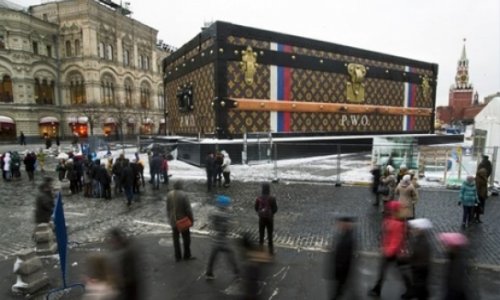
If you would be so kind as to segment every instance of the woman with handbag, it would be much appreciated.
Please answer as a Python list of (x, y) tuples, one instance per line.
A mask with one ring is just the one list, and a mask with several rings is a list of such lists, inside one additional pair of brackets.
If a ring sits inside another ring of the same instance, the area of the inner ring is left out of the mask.
[(398, 185), (395, 190), (395, 195), (401, 203), (402, 207), (402, 216), (407, 219), (411, 219), (415, 218), (415, 205), (418, 200), (418, 195), (416, 189), (411, 182), (411, 176), (407, 174), (408, 175), (404, 175), (401, 181)]
[[(174, 183), (172, 191), (168, 192), (167, 197), (167, 203), (166, 208), (169, 221), (172, 228), (174, 249), (175, 253), (175, 259), (178, 263), (181, 259), (188, 260), (194, 259), (191, 254), (190, 247), (190, 228), (193, 224), (194, 220), (190, 202), (187, 195), (183, 190), (183, 182), (179, 180)], [(183, 256), (180, 247), (180, 241), (179, 236), (182, 235), (184, 253)]]

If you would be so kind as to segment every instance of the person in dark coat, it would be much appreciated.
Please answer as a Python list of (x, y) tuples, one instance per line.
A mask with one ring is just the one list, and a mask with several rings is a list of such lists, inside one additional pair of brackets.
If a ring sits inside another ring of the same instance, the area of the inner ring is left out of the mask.
[(213, 152), (209, 152), (206, 158), (205, 163), (206, 172), (207, 180), (207, 190), (209, 193), (212, 189), (212, 186), (215, 186), (215, 179), (214, 181), (215, 173), (215, 160)]
[(487, 169), (483, 168), (477, 170), (475, 179), (476, 183), (477, 196), (479, 201), (478, 206), (475, 207), (474, 216), (474, 223), (482, 223), (480, 217), (484, 212), (485, 206), (485, 202), (488, 196), (488, 182)]
[(485, 155), (483, 155), (482, 160), (479, 164), (477, 168), (477, 170), (479, 170), (483, 168), (486, 169), (487, 173), (487, 175), (486, 173), (488, 180), (492, 173), (492, 164), (489, 160), (489, 156)]
[(25, 157), (24, 159), (25, 169), (28, 175), (29, 181), (34, 181), (34, 175), (36, 160), (36, 154), (33, 152), (29, 152)]
[(446, 250), (448, 261), (445, 267), (444, 284), (444, 300), (465, 300), (472, 299), (469, 294), (467, 267), (465, 255), (465, 249), (468, 242), (466, 236), (460, 233), (451, 232), (453, 233), (443, 233), (439, 234), (439, 239), (444, 246)]
[(96, 172), (95, 176), (101, 187), (102, 191), (102, 196), (106, 199), (111, 199), (111, 178), (107, 171), (103, 165), (99, 164), (97, 168), (96, 167)]
[[(190, 247), (191, 240), (190, 239), (190, 232), (189, 228), (181, 233), (176, 226), (176, 222), (184, 217), (188, 217), (194, 225), (194, 218), (190, 202), (187, 195), (183, 190), (183, 181), (176, 181), (173, 186), (173, 190), (168, 192), (167, 197), (166, 211), (168, 220), (172, 228), (174, 249), (175, 253), (175, 259), (178, 263), (181, 259), (188, 260), (193, 259)], [(179, 238), (182, 235), (184, 254), (182, 255)]]
[(119, 159), (118, 157), (113, 165), (112, 169), (114, 185), (114, 192), (115, 196), (121, 193), (122, 193), (122, 189), (121, 182), (122, 172), (124, 165), (125, 158), (124, 154), (120, 154)]
[(63, 181), (66, 177), (66, 170), (67, 172), (66, 165), (66, 160), (62, 159), (57, 163), (56, 170), (58, 174), (58, 177), (59, 181)]
[(55, 204), (54, 200), (55, 201), (53, 193), (53, 179), (50, 177), (45, 177), (42, 183), (39, 187), (39, 191), (38, 195), (36, 199), (35, 214), (35, 224), (45, 223), (49, 223), (51, 220), (51, 218)]
[(374, 206), (378, 206), (380, 201), (380, 195), (378, 189), (381, 182), (382, 172), (379, 165), (376, 166), (371, 171), (371, 173), (373, 177), (372, 179), (372, 183), (371, 190), (375, 197), (375, 201), (373, 204)]
[(224, 159), (224, 155), (220, 152), (217, 152), (214, 157), (214, 161), (215, 173), (213, 179), (214, 180), (213, 185), (216, 186), (216, 183), (220, 188), (222, 185), (223, 169), (222, 167)]
[(132, 170), (134, 178), (133, 191), (133, 193), (138, 194), (140, 193), (141, 182), (142, 180), (143, 167), (135, 158), (134, 160), (133, 158), (132, 163), (130, 163), (130, 166)]
[(157, 153), (154, 153), (152, 159), (151, 158), (150, 170), (151, 178), (150, 183), (153, 184), (153, 189), (159, 189), (160, 177), (163, 160), (159, 153), (155, 152)]
[(259, 219), (259, 245), (263, 248), (264, 240), (264, 234), (267, 228), (268, 250), (271, 255), (274, 253), (273, 246), (274, 215), (278, 210), (276, 198), (270, 195), (270, 187), (269, 183), (263, 183), (261, 196), (257, 197), (255, 203), (254, 208), (258, 215)]
[(20, 145), (26, 145), (26, 139), (24, 134), (22, 130), (20, 133)]
[(77, 178), (78, 180), (77, 172), (75, 168), (72, 160), (70, 158), (66, 164), (66, 168), (67, 178), (70, 182), (70, 188), (72, 195), (77, 194)]
[(109, 242), (111, 246), (112, 256), (115, 260), (113, 265), (117, 279), (117, 286), (119, 293), (117, 300), (140, 300), (144, 299), (144, 287), (141, 270), (141, 258), (139, 254), (140, 253), (132, 239), (128, 237), (119, 228), (114, 228), (109, 233)]
[(424, 300), (429, 299), (430, 295), (428, 288), (428, 284), (431, 262), (431, 249), (429, 232), (432, 227), (432, 223), (427, 219), (420, 218), (408, 221), (408, 225), (410, 226), (412, 235), (413, 236), (410, 243), (410, 252), (411, 254), (409, 258), (412, 274), (412, 286), (408, 293), (402, 298), (407, 299), (412, 299), (416, 298), (419, 300)]
[(331, 295), (328, 299), (341, 299), (346, 290), (346, 284), (349, 278), (353, 264), (355, 251), (354, 222), (353, 218), (349, 217), (340, 217), (337, 221), (338, 235), (336, 239), (336, 244), (329, 255), (329, 261), (327, 264), (327, 279), (334, 282), (334, 286), (332, 289)]
[(52, 146), (52, 140), (48, 135), (47, 137), (46, 135), (45, 140), (46, 149), (50, 149)]
[(121, 174), (120, 183), (125, 193), (127, 201), (127, 206), (130, 207), (132, 203), (133, 197), (133, 187), (135, 183), (135, 175), (131, 167), (128, 159), (124, 159), (123, 164), (123, 168)]

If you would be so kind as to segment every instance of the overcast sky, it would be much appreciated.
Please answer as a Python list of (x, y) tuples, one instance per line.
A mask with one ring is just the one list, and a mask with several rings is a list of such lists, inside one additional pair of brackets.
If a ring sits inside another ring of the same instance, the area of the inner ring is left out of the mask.
[[(440, 64), (439, 65), (438, 89), (437, 98), (438, 105), (447, 104), (449, 87), (453, 83), (457, 64), (465, 37), (470, 69), (470, 78), (481, 99), (487, 95), (500, 91), (500, 0), (494, 0), (315, 0), (298, 1), (286, 0), (185, 0), (171, 1), (149, 0), (130, 0), (134, 18), (159, 30), (159, 37), (169, 44), (179, 47), (196, 35), (205, 21), (221, 20), (248, 26), (312, 38)], [(14, 2), (26, 5), (40, 4), (41, 0), (14, 0)]]

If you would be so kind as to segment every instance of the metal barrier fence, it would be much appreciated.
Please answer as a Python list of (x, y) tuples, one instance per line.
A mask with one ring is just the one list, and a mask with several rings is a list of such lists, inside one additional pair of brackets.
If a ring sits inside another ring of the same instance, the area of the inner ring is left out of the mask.
[[(454, 187), (459, 186), (468, 175), (475, 175), (483, 155), (487, 155), (493, 166), (489, 184), (500, 181), (500, 162), (498, 156), (498, 147), (488, 147), (480, 149), (463, 146), (422, 146), (414, 144), (377, 144), (373, 145), (343, 144), (338, 145), (302, 142), (279, 144), (268, 138), (262, 136), (258, 141), (254, 139), (246, 141), (243, 157), (246, 153), (246, 163), (253, 166), (257, 170), (253, 176), (273, 180), (285, 180), (331, 182), (338, 184), (342, 182), (362, 182), (369, 183), (372, 177), (371, 170), (377, 166), (384, 167), (389, 164), (394, 166), (396, 174), (402, 166), (412, 171), (419, 177), (419, 181), (428, 186), (447, 186)], [(302, 149), (307, 148), (311, 149), (320, 147), (330, 149), (319, 156), (300, 158), (286, 159), (291, 149), (298, 148)], [(362, 149), (356, 152), (356, 148)]]

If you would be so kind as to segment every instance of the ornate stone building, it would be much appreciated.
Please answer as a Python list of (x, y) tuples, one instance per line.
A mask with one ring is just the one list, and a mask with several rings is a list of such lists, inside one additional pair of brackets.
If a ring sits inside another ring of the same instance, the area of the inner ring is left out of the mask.
[(156, 134), (164, 129), (164, 94), (161, 75), (161, 60), (171, 52), (169, 48), (157, 42), (157, 30), (128, 17), (130, 11), (108, 0), (65, 0), (33, 6), (26, 10), (4, 0), (0, 0), (0, 140), (13, 139), (22, 131), (30, 137), (56, 136), (70, 136), (75, 133), (84, 137), (91, 134)]

